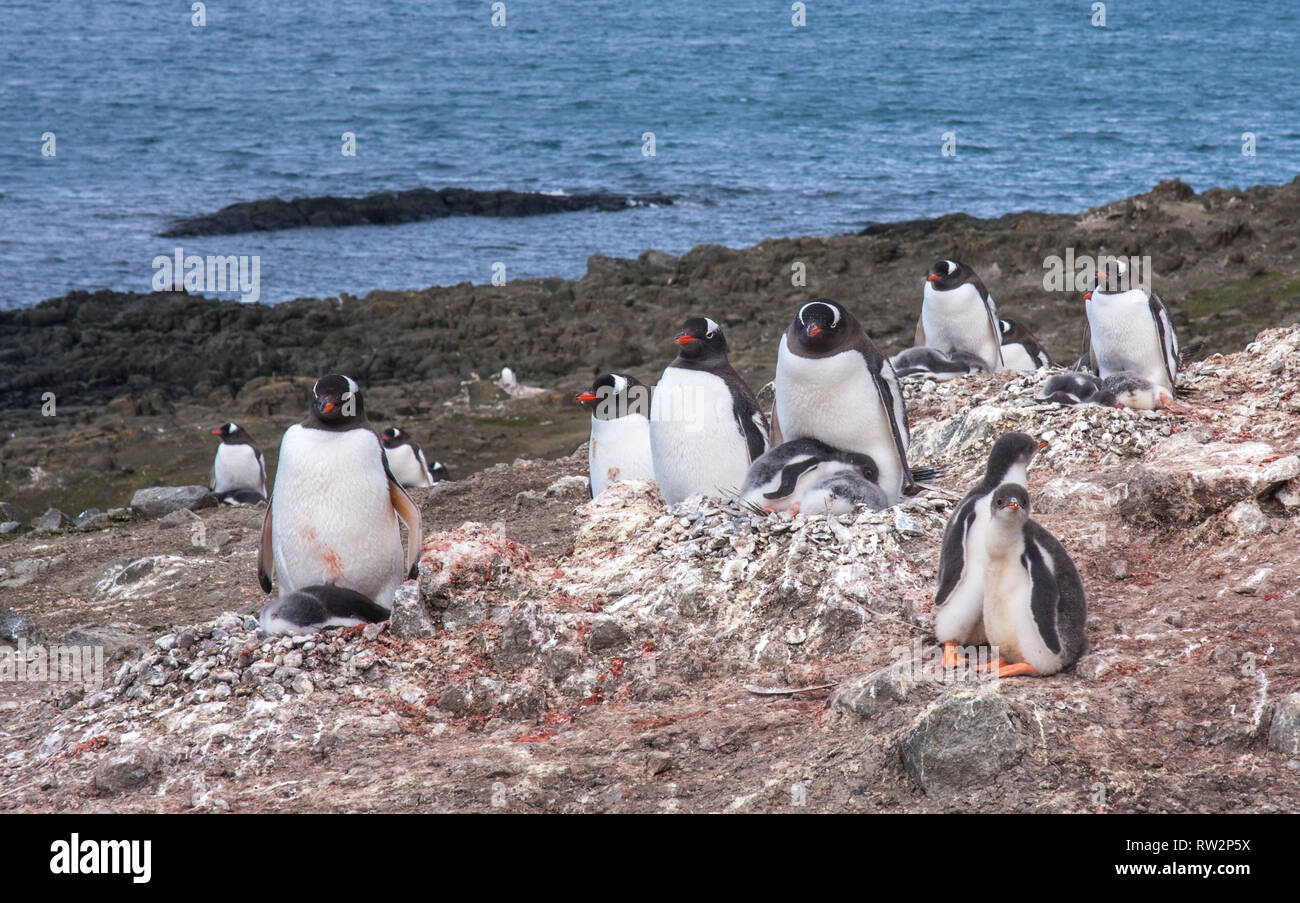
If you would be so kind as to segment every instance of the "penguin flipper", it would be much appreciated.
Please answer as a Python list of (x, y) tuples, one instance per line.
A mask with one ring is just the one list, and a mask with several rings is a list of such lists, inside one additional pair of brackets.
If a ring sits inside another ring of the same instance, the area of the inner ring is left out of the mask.
[(272, 576), (274, 572), (274, 558), (272, 546), (272, 508), (268, 499), (268, 504), (263, 523), (259, 548), (258, 567), (258, 579), (263, 592), (268, 593), (272, 592)]
[(1037, 630), (1047, 648), (1055, 655), (1061, 653), (1061, 643), (1057, 625), (1060, 591), (1055, 577), (1046, 562), (1044, 554), (1036, 539), (1027, 543), (1022, 562), (1030, 576), (1031, 590), (1030, 606)]
[(914, 333), (914, 347), (921, 347), (925, 345), (925, 334), (923, 326), (923, 318), (919, 315), (917, 323)]
[(1180, 357), (1176, 337), (1167, 308), (1156, 293), (1152, 292), (1149, 299), (1149, 308), (1160, 341), (1162, 357), (1165, 365), (1165, 371), (1171, 387), (1175, 385), (1177, 372), (1180, 364)]
[(418, 576), (418, 565), (423, 538), (422, 533), (422, 519), (419, 509), (405, 491), (389, 472), (389, 498), (398, 517), (406, 524), (408, 529), (407, 548), (407, 557), (410, 564), (407, 579), (413, 579)]
[(876, 388), (879, 401), (883, 408), (891, 428), (892, 436), (902, 471), (904, 489), (914, 483), (907, 459), (907, 418), (904, 400), (891, 364), (887, 358), (882, 358), (879, 367), (871, 370), (871, 375)]
[(964, 570), (965, 562), (965, 549), (970, 529), (975, 517), (975, 504), (967, 499), (961, 502), (946, 527), (942, 541), (940, 560), (938, 570), (938, 586), (936, 591), (934, 604), (936, 608), (943, 605), (956, 587)]
[(996, 305), (991, 295), (984, 290), (984, 299), (990, 334), (996, 353), (996, 359), (992, 369), (996, 371), (1004, 368), (1004, 361), (1001, 350), (1002, 336), (999, 320), (996, 309)]

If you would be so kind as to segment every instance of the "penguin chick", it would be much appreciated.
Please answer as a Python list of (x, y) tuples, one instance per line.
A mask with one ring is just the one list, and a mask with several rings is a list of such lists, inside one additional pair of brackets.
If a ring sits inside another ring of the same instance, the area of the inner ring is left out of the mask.
[(998, 677), (1053, 674), (1071, 665), (1087, 651), (1085, 594), (1077, 571), (1067, 552), (1053, 535), (1031, 518), (1028, 491), (1020, 484), (1004, 483), (992, 493), (992, 514), (985, 541), (987, 560), (981, 629), (982, 637), (999, 656), (989, 667), (997, 669)]
[(260, 614), (260, 625), (268, 634), (302, 634), (315, 633), (324, 628), (338, 626), (351, 626), (388, 620), (389, 612), (358, 592), (343, 587), (331, 585), (314, 585), (301, 588), (266, 604)]

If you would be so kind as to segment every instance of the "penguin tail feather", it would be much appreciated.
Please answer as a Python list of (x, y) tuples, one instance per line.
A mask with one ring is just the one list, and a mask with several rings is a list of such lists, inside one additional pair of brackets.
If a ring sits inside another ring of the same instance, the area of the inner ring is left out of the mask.
[(946, 464), (938, 464), (910, 468), (914, 483), (918, 483), (935, 480), (945, 476), (950, 466)]

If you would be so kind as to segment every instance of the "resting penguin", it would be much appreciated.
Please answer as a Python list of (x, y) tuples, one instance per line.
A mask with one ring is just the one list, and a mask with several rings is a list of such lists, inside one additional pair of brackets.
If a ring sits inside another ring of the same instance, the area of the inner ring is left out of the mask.
[(970, 266), (946, 258), (936, 263), (927, 276), (924, 284), (922, 310), (916, 329), (914, 345), (934, 347), (946, 352), (964, 351), (979, 356), (989, 371), (1004, 369), (1001, 351), (1002, 336), (995, 304), (982, 282)]
[(735, 493), (743, 483), (750, 464), (767, 450), (769, 443), (768, 424), (753, 393), (728, 362), (728, 345), (720, 326), (710, 318), (688, 318), (675, 340), (679, 348), (677, 356), (666, 369), (652, 395), (650, 437), (655, 480), (667, 505), (674, 505), (695, 494), (718, 495)]
[(590, 390), (575, 397), (591, 414), (591, 430), (588, 448), (589, 480), (593, 498), (601, 493), (610, 483), (622, 480), (654, 480), (650, 440), (650, 390), (634, 377), (608, 372), (597, 377)]
[(210, 430), (211, 434), (220, 437), (221, 441), (215, 456), (209, 483), (209, 487), (217, 496), (220, 501), (230, 504), (255, 504), (266, 500), (267, 492), (266, 472), (264, 456), (247, 431), (237, 424), (231, 422)]
[(1001, 351), (1005, 368), (1020, 371), (1031, 371), (1052, 366), (1050, 358), (1041, 345), (1025, 326), (1016, 321), (999, 319), (1001, 338)]
[(1096, 398), (1109, 399), (1109, 403), (1137, 409), (1154, 410), (1162, 407), (1177, 413), (1189, 413), (1188, 408), (1175, 399), (1174, 393), (1161, 384), (1155, 383), (1132, 372), (1119, 372), (1106, 377), (1101, 381), (1102, 391), (1093, 399), (1100, 403), (1107, 403)]
[(368, 598), (355, 591), (334, 585), (318, 585), (305, 587), (267, 603), (260, 613), (261, 628), (270, 634), (296, 633), (315, 633), (321, 628), (337, 626), (344, 627), (387, 620), (390, 611), (377, 605)]
[(815, 439), (806, 437), (787, 442), (767, 452), (751, 465), (741, 492), (741, 502), (769, 511), (836, 514), (848, 513), (858, 504), (877, 510), (887, 507), (888, 501), (877, 483), (878, 475), (874, 461), (866, 455), (837, 450)]
[(998, 658), (988, 666), (997, 669), (998, 677), (1053, 674), (1071, 665), (1087, 651), (1085, 594), (1077, 571), (1068, 554), (1053, 535), (1029, 517), (1030, 503), (1025, 486), (1006, 482), (992, 493), (991, 518), (985, 541), (987, 559), (981, 621), (963, 641), (977, 639), (997, 650)]
[(410, 435), (396, 427), (389, 427), (380, 436), (384, 457), (389, 469), (399, 484), (405, 488), (432, 486), (436, 482), (449, 479), (447, 469), (439, 462), (435, 462), (431, 469), (420, 447)]
[(920, 346), (906, 349), (893, 356), (890, 361), (898, 378), (919, 375), (931, 376), (939, 381), (944, 381), (972, 372), (991, 372), (979, 356), (968, 352), (957, 351), (949, 353), (927, 346)]
[(1055, 402), (1059, 404), (1074, 405), (1087, 403), (1114, 404), (1114, 397), (1105, 392), (1102, 380), (1093, 374), (1082, 371), (1070, 371), (1049, 376), (1038, 395), (1038, 400)]
[(993, 445), (983, 478), (958, 504), (945, 527), (938, 570), (938, 584), (935, 597), (935, 630), (937, 639), (945, 645), (944, 664), (953, 663), (953, 646), (969, 639), (981, 617), (987, 561), (986, 535), (991, 514), (989, 497), (1004, 482), (1027, 483), (1027, 469), (1035, 454), (1047, 445), (1023, 433), (1004, 433)]
[(904, 400), (893, 367), (851, 314), (836, 302), (819, 297), (803, 305), (780, 340), (774, 385), (773, 432), (787, 441), (807, 437), (815, 438), (836, 449), (868, 455), (876, 464), (880, 475), (879, 485), (892, 505), (914, 481), (906, 460), (910, 438)]
[[(264, 591), (271, 592), (273, 575), (279, 587), (282, 615), (294, 592), (325, 584), (354, 591), (386, 611), (391, 610), (394, 592), (405, 576), (415, 577), (422, 537), (420, 512), (387, 468), (379, 440), (366, 421), (360, 389), (350, 377), (332, 373), (316, 381), (308, 418), (288, 428), (282, 439), (275, 483), (263, 526), (259, 559), (259, 581)], [(404, 559), (398, 517), (408, 525), (407, 565)], [(285, 623), (285, 631), (322, 625)]]
[(1113, 259), (1097, 274), (1099, 281), (1095, 289), (1084, 295), (1088, 328), (1085, 335), (1086, 349), (1093, 370), (1103, 378), (1122, 373), (1129, 373), (1167, 391), (1172, 399), (1180, 360), (1177, 340), (1167, 308), (1157, 294), (1135, 283), (1126, 261)]

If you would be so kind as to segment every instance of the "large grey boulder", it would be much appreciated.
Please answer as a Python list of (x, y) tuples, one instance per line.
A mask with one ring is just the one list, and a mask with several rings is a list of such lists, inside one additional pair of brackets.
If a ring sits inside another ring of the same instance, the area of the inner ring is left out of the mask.
[(150, 487), (136, 491), (131, 499), (130, 506), (148, 517), (161, 517), (174, 511), (185, 509), (191, 510), (214, 506), (216, 500), (205, 486), (190, 485), (192, 486)]
[(68, 520), (67, 516), (58, 509), (50, 507), (32, 523), (33, 530), (40, 532), (52, 532), (61, 529)]
[(1294, 693), (1280, 699), (1275, 706), (1269, 733), (1268, 742), (1270, 747), (1287, 756), (1300, 759), (1300, 693)]
[(1005, 770), (1019, 763), (1028, 746), (1015, 721), (1011, 707), (1002, 697), (993, 693), (960, 692), (942, 697), (922, 714), (904, 736), (900, 751), (906, 771), (929, 796), (988, 783)]
[(37, 623), (27, 616), (8, 610), (0, 611), (0, 647), (11, 646), (16, 647), (21, 640), (29, 647), (43, 645), (46, 641), (45, 635)]

